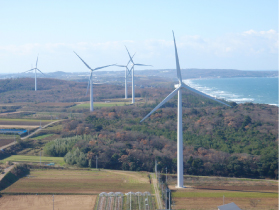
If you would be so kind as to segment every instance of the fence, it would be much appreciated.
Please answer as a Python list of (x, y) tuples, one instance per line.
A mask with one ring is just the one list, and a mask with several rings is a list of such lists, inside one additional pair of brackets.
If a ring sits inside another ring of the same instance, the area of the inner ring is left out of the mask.
[(162, 202), (166, 210), (167, 209), (171, 209), (172, 201), (171, 191), (168, 187), (167, 180), (166, 181), (165, 176), (163, 176), (160, 174), (156, 173), (157, 180), (158, 186), (161, 196)]

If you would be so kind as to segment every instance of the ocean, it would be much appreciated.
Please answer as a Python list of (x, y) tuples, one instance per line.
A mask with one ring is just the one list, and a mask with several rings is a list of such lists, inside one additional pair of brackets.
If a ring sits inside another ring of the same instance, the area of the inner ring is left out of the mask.
[(249, 102), (263, 104), (268, 104), (272, 105), (279, 106), (279, 78), (257, 77), (244, 77), (240, 78), (224, 78), (206, 79), (202, 79), (184, 80), (184, 83), (200, 91), (213, 97), (221, 98), (229, 101), (233, 101), (237, 103), (242, 103)]

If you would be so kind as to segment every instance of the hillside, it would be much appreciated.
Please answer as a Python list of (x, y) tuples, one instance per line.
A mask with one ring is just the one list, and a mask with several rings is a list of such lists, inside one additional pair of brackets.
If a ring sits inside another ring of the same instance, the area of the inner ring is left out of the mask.
[[(89, 89), (88, 91), (88, 95), (86, 96), (88, 81), (84, 82), (77, 82), (64, 80), (44, 78), (37, 78), (37, 91), (34, 91), (34, 78), (18, 78), (16, 79), (10, 79), (0, 80), (0, 103), (34, 102), (38, 103), (47, 102), (72, 102), (89, 101)], [(110, 98), (124, 98), (124, 86), (120, 85), (100, 84), (93, 84), (94, 97), (94, 101), (99, 101)], [(152, 80), (145, 79), (140, 82), (136, 82), (135, 96), (138, 97), (142, 96), (143, 97), (153, 91), (152, 89), (157, 86), (164, 86), (159, 84), (162, 82), (166, 87), (166, 83), (168, 88), (172, 87), (171, 83), (169, 84), (165, 80), (157, 78), (153, 78)], [(128, 96), (131, 97), (131, 86), (129, 86), (128, 91)], [(167, 94), (170, 89), (164, 88)], [(160, 83), (156, 85), (154, 83)], [(144, 91), (144, 85), (146, 88)]]
[[(184, 136), (184, 173), (200, 175), (216, 175), (242, 177), (269, 177), (274, 178), (278, 176), (278, 108), (273, 106), (265, 105), (243, 104), (245, 105), (237, 105), (233, 108), (216, 107), (190, 108), (184, 108), (183, 114)], [(105, 168), (142, 171), (141, 170), (153, 171), (154, 159), (157, 158), (159, 163), (159, 169), (163, 170), (167, 166), (174, 174), (176, 170), (176, 108), (168, 107), (161, 109), (144, 122), (139, 123), (142, 118), (150, 111), (152, 107), (125, 107), (103, 108), (76, 120), (72, 120), (65, 124), (61, 134), (63, 138), (78, 135), (88, 135), (81, 138), (73, 137), (71, 145), (66, 149), (60, 146), (68, 139), (61, 139), (47, 146), (45, 151), (51, 155), (65, 156), (67, 164), (78, 164), (85, 166), (94, 161), (96, 154), (100, 159), (100, 165)], [(61, 150), (65, 152), (59, 154)]]
[[(137, 86), (136, 96), (140, 97), (135, 105), (122, 104), (123, 106), (97, 108), (93, 113), (89, 113), (89, 109), (81, 106), (70, 107), (69, 103), (62, 104), (63, 108), (57, 109), (52, 108), (47, 102), (64, 102), (84, 100), (89, 100), (89, 96), (84, 96), (86, 89), (87, 83), (49, 79), (38, 80), (42, 86), (38, 86), (39, 91), (32, 90), (34, 79), (0, 80), (0, 103), (15, 102), (30, 102), (23, 108), (17, 107), (12, 103), (8, 103), (16, 109), (33, 111), (27, 116), (37, 118), (43, 115), (49, 117), (50, 112), (59, 119), (63, 112), (63, 118), (68, 119), (55, 132), (59, 139), (49, 143), (44, 147), (45, 155), (64, 157), (66, 162), (71, 165), (76, 164), (84, 167), (91, 166), (97, 154), (100, 158), (100, 166), (104, 168), (113, 169), (153, 171), (155, 157), (158, 161), (160, 171), (167, 167), (174, 173), (176, 172), (176, 124), (177, 102), (176, 97), (172, 99), (159, 110), (142, 123), (139, 121), (173, 90), (174, 84), (156, 77), (154, 80), (146, 78), (144, 86)], [(184, 174), (234, 176), (239, 177), (263, 177), (278, 178), (278, 107), (268, 105), (247, 103), (243, 104), (230, 103), (232, 108), (225, 107), (212, 101), (194, 95), (184, 89), (183, 98), (184, 154)], [(117, 100), (123, 100), (124, 87), (119, 85), (94, 85), (94, 93), (95, 101), (117, 98)], [(42, 134), (51, 134), (51, 129)]]

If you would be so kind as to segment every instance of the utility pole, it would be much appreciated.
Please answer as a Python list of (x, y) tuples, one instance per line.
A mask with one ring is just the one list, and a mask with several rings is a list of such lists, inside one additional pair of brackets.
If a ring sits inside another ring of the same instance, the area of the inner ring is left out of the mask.
[(223, 194), (223, 206), (224, 204), (224, 198), (225, 196)]
[(167, 203), (168, 194), (167, 196), (168, 192), (168, 188), (166, 188), (166, 197), (165, 202), (166, 200), (165, 205), (165, 206), (167, 210), (168, 201)]
[(155, 168), (156, 178), (157, 180), (157, 161), (155, 159)]
[(53, 195), (53, 210), (54, 210), (54, 193)]
[(41, 157), (42, 151), (40, 151), (40, 166), (41, 164)]
[(166, 181), (165, 179), (167, 185), (167, 166), (166, 168)]
[(96, 154), (96, 169), (98, 169), (98, 158)]
[(169, 188), (169, 210), (172, 208), (170, 208), (171, 206), (171, 190)]

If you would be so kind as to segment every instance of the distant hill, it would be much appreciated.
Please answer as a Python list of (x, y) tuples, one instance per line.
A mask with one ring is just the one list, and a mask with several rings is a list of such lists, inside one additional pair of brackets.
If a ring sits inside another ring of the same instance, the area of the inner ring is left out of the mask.
[[(222, 78), (245, 77), (279, 77), (279, 71), (248, 71), (229, 69), (193, 69), (182, 69), (182, 75), (183, 79), (211, 78)], [(93, 78), (101, 83), (106, 83), (106, 82), (122, 84), (124, 83), (124, 70), (119, 71), (97, 71), (93, 72)], [(176, 79), (176, 69), (161, 69), (137, 70), (136, 68), (135, 73), (136, 80), (139, 77), (159, 77), (168, 79), (170, 81)], [(45, 74), (50, 78), (54, 78), (66, 80), (80, 81), (84, 81), (88, 80), (89, 72), (71, 72), (58, 71)], [(15, 78), (20, 78), (25, 77), (34, 78), (34, 73), (22, 74), (0, 74), (0, 79)], [(37, 74), (38, 77), (43, 78), (45, 77), (40, 74)]]

